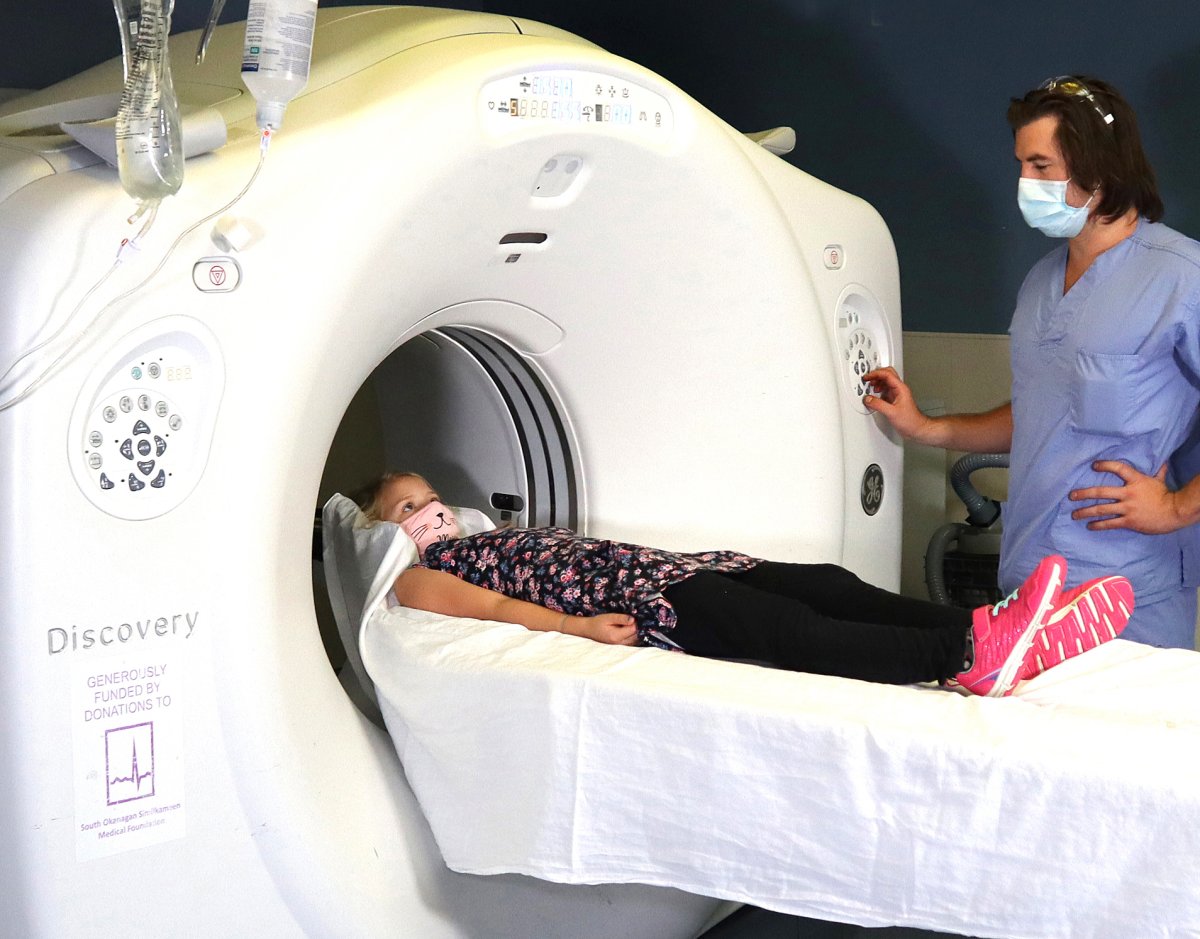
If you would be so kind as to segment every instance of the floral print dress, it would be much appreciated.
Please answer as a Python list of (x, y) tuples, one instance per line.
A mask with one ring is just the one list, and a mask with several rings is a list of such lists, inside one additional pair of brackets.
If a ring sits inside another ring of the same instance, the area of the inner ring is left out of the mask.
[(625, 543), (582, 537), (564, 528), (500, 529), (429, 545), (418, 567), (450, 573), (472, 584), (570, 615), (585, 616), (606, 613), (627, 613), (635, 616), (640, 643), (673, 650), (681, 648), (668, 638), (676, 622), (676, 613), (660, 592), (702, 570), (731, 573), (749, 570), (762, 561), (733, 551), (713, 551), (693, 554), (669, 552)]

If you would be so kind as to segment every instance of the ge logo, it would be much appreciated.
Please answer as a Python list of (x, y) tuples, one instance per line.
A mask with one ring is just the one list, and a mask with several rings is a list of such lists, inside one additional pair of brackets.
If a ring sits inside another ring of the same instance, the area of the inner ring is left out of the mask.
[(225, 282), (227, 275), (225, 270), (222, 266), (214, 264), (210, 267), (208, 276), (211, 283), (215, 286), (220, 286)]
[(871, 464), (866, 470), (863, 476), (860, 489), (860, 503), (865, 513), (869, 516), (876, 515), (881, 505), (884, 493), (884, 479), (882, 470), (878, 464)]

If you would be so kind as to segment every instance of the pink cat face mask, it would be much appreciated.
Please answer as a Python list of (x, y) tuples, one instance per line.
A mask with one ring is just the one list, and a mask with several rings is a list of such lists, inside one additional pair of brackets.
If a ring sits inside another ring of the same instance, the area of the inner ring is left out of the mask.
[(440, 502), (434, 500), (399, 523), (401, 527), (414, 541), (421, 557), (429, 545), (435, 542), (450, 540), (459, 537), (461, 533), (457, 520), (451, 509)]

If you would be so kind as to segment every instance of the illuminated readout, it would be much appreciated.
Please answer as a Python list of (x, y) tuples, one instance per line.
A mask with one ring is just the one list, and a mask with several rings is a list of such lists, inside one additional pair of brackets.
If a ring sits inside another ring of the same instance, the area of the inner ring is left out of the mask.
[(556, 70), (544, 72), (514, 75), (491, 82), (482, 91), (481, 104), (493, 127), (519, 126), (523, 123), (547, 121), (560, 124), (605, 125), (630, 128), (655, 133), (670, 129), (671, 113), (667, 99), (656, 92), (630, 81), (599, 73), (570, 70)]

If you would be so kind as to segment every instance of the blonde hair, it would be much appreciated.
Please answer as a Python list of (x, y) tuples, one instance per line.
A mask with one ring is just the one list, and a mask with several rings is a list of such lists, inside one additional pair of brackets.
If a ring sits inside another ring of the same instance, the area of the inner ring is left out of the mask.
[(429, 485), (428, 480), (418, 473), (403, 471), (389, 471), (383, 473), (356, 491), (352, 497), (367, 518), (373, 522), (380, 521), (382, 508), (380, 502), (384, 488), (391, 481), (410, 478)]

